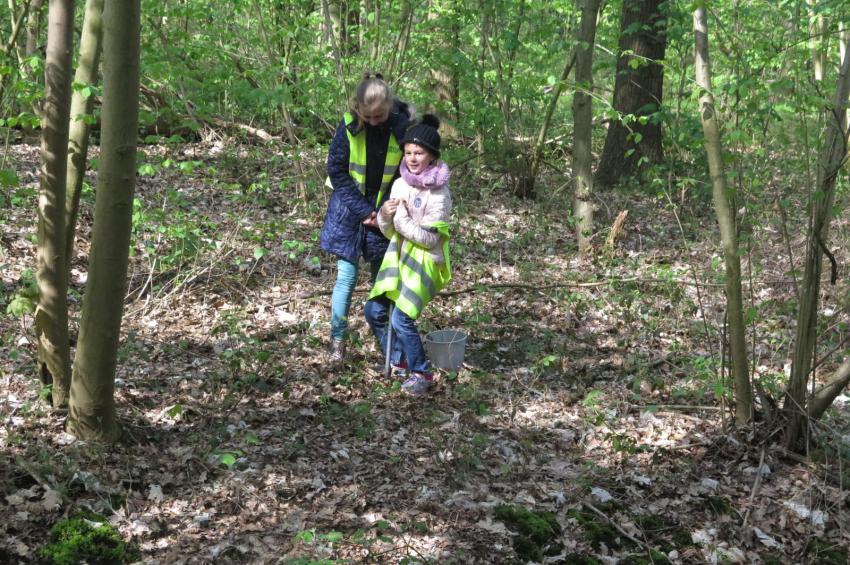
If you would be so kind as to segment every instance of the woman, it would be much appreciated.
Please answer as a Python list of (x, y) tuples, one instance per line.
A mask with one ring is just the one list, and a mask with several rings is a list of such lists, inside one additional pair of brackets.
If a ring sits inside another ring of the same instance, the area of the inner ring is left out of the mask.
[(359, 269), (359, 260), (361, 256), (369, 263), (373, 281), (389, 242), (377, 226), (377, 211), (388, 197), (391, 185), (397, 174), (402, 155), (399, 145), (412, 116), (412, 108), (395, 98), (388, 85), (379, 74), (366, 76), (359, 84), (350, 105), (350, 111), (345, 113), (331, 142), (328, 158), (328, 184), (333, 190), (325, 217), (320, 239), (321, 248), (338, 257), (336, 282), (331, 299), (331, 361), (340, 362), (345, 358), (349, 311)]

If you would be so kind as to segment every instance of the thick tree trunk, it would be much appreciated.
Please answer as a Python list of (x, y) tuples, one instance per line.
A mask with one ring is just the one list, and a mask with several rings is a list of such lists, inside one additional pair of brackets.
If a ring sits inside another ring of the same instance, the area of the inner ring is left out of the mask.
[(812, 214), (808, 236), (804, 278), (799, 299), (800, 307), (798, 314), (790, 380), (783, 409), (788, 419), (785, 431), (785, 446), (790, 449), (797, 448), (808, 417), (818, 418), (844, 387), (835, 386), (843, 381), (843, 367), (839, 369), (830, 386), (815, 394), (815, 400), (808, 411), (806, 401), (808, 380), (811, 373), (816, 340), (817, 308), (822, 267), (823, 250), (827, 244), (835, 194), (836, 179), (847, 153), (846, 133), (848, 96), (850, 96), (850, 57), (844, 57), (832, 107), (827, 117), (824, 135), (825, 141), (819, 161), (817, 172), (817, 193), (812, 199)]
[(67, 276), (65, 272), (64, 213), (66, 165), (70, 107), (72, 39), (74, 16), (74, 0), (51, 0), (49, 4), (48, 39), (45, 63), (45, 89), (42, 122), (42, 164), (38, 211), (37, 278), (39, 297), (35, 318), (35, 327), (38, 339), (38, 365), (42, 382), (52, 385), (52, 398), (54, 406), (62, 406), (66, 403), (70, 380), (70, 360), (67, 299)]
[[(94, 104), (94, 95), (86, 96), (78, 89), (73, 92), (71, 104), (68, 149), (65, 213), (65, 243), (66, 275), (70, 273), (70, 265), (73, 259), (75, 232), (81, 192), (87, 161), (87, 152), (89, 143), (90, 123), (87, 117), (91, 115)], [(74, 80), (78, 85), (92, 85), (97, 83), (102, 42), (102, 16), (104, 0), (87, 0), (79, 50), (79, 58)]]
[(573, 212), (576, 222), (576, 230), (579, 253), (587, 253), (591, 247), (591, 236), (593, 228), (593, 213), (591, 200), (593, 187), (591, 141), (592, 143), (592, 101), (591, 94), (593, 86), (592, 69), (592, 59), (600, 0), (583, 0), (581, 21), (579, 30), (575, 69), (576, 89), (573, 100), (574, 127), (573, 172), (575, 183), (575, 190), (573, 206)]
[(89, 274), (83, 305), (79, 338), (71, 390), (68, 430), (79, 438), (113, 442), (119, 435), (114, 403), (114, 380), (126, 282), (133, 199), (135, 185), (139, 81), (140, 0), (129, 0), (121, 3), (109, 2), (104, 9), (104, 82), (102, 139)]
[(735, 401), (736, 421), (737, 425), (745, 425), (752, 419), (752, 393), (748, 372), (741, 284), (741, 271), (735, 219), (727, 197), (727, 186), (723, 164), (721, 140), (711, 87), (711, 75), (706, 16), (704, 8), (698, 8), (694, 11), (693, 20), (696, 46), (695, 53), (696, 82), (700, 90), (699, 106), (704, 135), (704, 144), (708, 159), (713, 191), (713, 199), (720, 230), (725, 265), (727, 310), (728, 315), (732, 373), (735, 389)]
[(610, 186), (647, 164), (659, 163), (662, 159), (662, 141), (661, 120), (657, 113), (661, 106), (663, 85), (663, 62), (666, 46), (666, 35), (662, 8), (663, 0), (626, 0), (623, 4), (620, 25), (619, 53), (613, 99), (613, 107), (621, 118), (610, 123), (595, 179), (596, 184)]

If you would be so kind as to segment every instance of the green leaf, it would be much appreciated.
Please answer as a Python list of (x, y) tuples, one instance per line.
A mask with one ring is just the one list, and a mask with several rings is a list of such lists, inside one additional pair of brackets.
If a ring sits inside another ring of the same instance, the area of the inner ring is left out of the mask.
[(266, 249), (262, 247), (258, 247), (254, 249), (253, 255), (256, 261), (257, 260), (258, 260), (265, 256), (269, 251)]
[(140, 175), (145, 176), (154, 176), (156, 173), (156, 169), (152, 164), (146, 163), (139, 167), (138, 171)]
[(19, 179), (15, 171), (10, 169), (0, 169), (0, 186), (5, 187), (3, 188), (15, 187), (19, 185)]
[(251, 432), (247, 432), (245, 436), (245, 442), (250, 445), (258, 445), (262, 444), (262, 440), (258, 436)]
[(312, 542), (315, 538), (315, 533), (311, 530), (306, 530), (298, 533), (293, 537), (293, 542), (301, 542), (308, 543)]
[(228, 467), (232, 467), (236, 462), (236, 457), (231, 453), (223, 453), (219, 455), (219, 461)]
[(337, 531), (332, 531), (322, 535), (321, 538), (332, 543), (341, 541), (345, 538), (342, 533)]
[(30, 299), (20, 295), (16, 295), (9, 304), (6, 310), (7, 314), (17, 318), (19, 318), (27, 314), (34, 312), (36, 307), (35, 303)]
[(171, 418), (175, 418), (180, 415), (184, 414), (184, 407), (178, 403), (168, 409), (167, 414)]

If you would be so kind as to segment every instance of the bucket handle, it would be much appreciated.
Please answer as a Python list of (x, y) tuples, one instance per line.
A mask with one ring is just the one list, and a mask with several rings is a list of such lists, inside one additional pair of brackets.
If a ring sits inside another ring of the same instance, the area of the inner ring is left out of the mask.
[(441, 345), (452, 345), (463, 341), (468, 338), (468, 334), (462, 330), (439, 330), (442, 331), (454, 331), (451, 341), (447, 341), (433, 342), (431, 343), (438, 343)]

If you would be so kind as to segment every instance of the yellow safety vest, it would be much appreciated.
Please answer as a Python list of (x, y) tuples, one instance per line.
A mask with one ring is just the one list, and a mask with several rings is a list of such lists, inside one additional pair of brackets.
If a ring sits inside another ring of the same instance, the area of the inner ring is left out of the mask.
[(437, 222), (428, 226), (435, 228), (443, 236), (442, 249), (445, 263), (439, 263), (433, 259), (427, 248), (403, 239), (400, 234), (395, 233), (385, 254), (374, 284), (369, 296), (370, 300), (384, 294), (401, 310), (412, 319), (417, 319), (428, 302), (451, 281), (451, 267), (449, 255), (449, 235), (448, 224), (444, 222)]
[[(367, 153), (365, 128), (361, 128), (357, 134), (352, 134), (348, 126), (356, 119), (350, 112), (345, 112), (344, 117), (346, 134), (349, 144), (349, 174), (355, 181), (361, 194), (365, 194), (366, 168)], [(379, 206), (384, 195), (391, 184), (402, 158), (402, 151), (394, 134), (390, 132), (381, 183), (375, 206)], [(325, 183), (330, 189), (334, 188), (328, 176)]]

